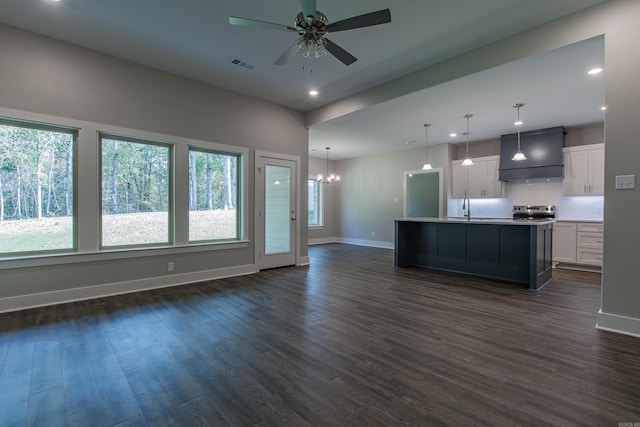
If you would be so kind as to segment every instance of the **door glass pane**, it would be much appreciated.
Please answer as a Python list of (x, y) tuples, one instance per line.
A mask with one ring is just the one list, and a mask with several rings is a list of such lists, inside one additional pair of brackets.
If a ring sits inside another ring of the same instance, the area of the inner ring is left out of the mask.
[(440, 201), (439, 192), (439, 172), (432, 172), (430, 173), (418, 173), (407, 176), (408, 184), (408, 217), (439, 217), (439, 205)]
[(287, 167), (276, 166), (272, 165), (265, 165), (265, 254), (270, 254), (288, 252), (291, 250), (290, 238), (291, 234), (291, 208), (290, 204), (291, 184), (291, 169)]

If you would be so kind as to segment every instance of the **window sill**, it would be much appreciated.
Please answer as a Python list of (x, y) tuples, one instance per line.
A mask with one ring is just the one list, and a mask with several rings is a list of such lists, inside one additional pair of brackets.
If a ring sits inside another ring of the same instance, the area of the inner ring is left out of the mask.
[(248, 247), (250, 241), (246, 240), (237, 240), (239, 241), (195, 244), (180, 246), (150, 247), (140, 248), (112, 249), (93, 252), (79, 252), (21, 256), (0, 258), (0, 270), (35, 267), (91, 262), (159, 256), (186, 253), (195, 253), (222, 250), (244, 248)]

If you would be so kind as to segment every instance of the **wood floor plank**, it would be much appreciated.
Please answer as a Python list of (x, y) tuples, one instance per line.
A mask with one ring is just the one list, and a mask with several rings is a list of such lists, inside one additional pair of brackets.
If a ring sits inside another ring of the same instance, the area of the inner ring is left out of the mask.
[(91, 359), (91, 367), (97, 388), (100, 395), (100, 400), (105, 411), (107, 422), (111, 425), (115, 425), (143, 416), (134, 394), (118, 360), (113, 354), (99, 358)]
[[(163, 425), (170, 426), (180, 425), (179, 416), (176, 412), (176, 408), (172, 403), (168, 396), (164, 387), (154, 373), (148, 362), (148, 359), (140, 357), (140, 353), (136, 352), (133, 352), (119, 356), (119, 362), (140, 408), (145, 421), (148, 425), (157, 426)], [(147, 348), (144, 355), (149, 354), (149, 349)]]
[(31, 374), (31, 370), (24, 370), (15, 372), (3, 372), (0, 376), (0, 426), (18, 426), (26, 424), (29, 405)]
[(310, 247), (311, 266), (271, 269), (254, 274), (0, 315), (0, 425), (35, 425), (44, 420), (60, 425), (103, 426), (211, 425), (272, 426), (290, 425), (381, 426), (453, 425), (502, 426), (601, 426), (640, 421), (640, 339), (594, 329), (601, 297), (600, 274), (557, 270), (551, 283), (536, 293), (510, 283), (418, 268), (394, 268), (392, 250), (337, 244)]
[(32, 370), (31, 387), (30, 394), (36, 394), (51, 389), (63, 386), (63, 380), (61, 358), (60, 344), (58, 341), (48, 342), (36, 342), (34, 345), (34, 350)]
[(57, 427), (63, 427), (67, 425), (66, 415), (64, 407), (64, 391), (62, 387), (50, 389), (44, 391), (35, 393), (30, 396), (28, 416), (28, 426)]

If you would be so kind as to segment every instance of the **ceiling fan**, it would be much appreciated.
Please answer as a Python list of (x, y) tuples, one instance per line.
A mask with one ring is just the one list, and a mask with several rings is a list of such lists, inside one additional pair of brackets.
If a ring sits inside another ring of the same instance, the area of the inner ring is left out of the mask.
[(306, 57), (319, 57), (329, 53), (348, 66), (358, 60), (353, 55), (325, 37), (325, 34), (341, 31), (366, 27), (391, 22), (390, 9), (385, 9), (349, 18), (330, 24), (325, 14), (316, 9), (316, 0), (300, 0), (302, 11), (295, 17), (295, 27), (251, 19), (236, 17), (229, 17), (230, 24), (235, 25), (284, 31), (299, 33), (299, 39), (273, 63), (279, 65), (285, 65), (295, 54), (300, 53)]

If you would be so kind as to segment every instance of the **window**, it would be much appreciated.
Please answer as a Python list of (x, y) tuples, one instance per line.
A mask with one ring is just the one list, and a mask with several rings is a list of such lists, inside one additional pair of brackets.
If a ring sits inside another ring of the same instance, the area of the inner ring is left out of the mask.
[(312, 227), (315, 226), (321, 226), (322, 224), (321, 187), (322, 188), (321, 184), (315, 179), (308, 179), (308, 226)]
[(0, 119), (0, 256), (7, 254), (42, 252), (69, 251), (75, 249), (74, 228), (74, 170), (76, 130), (51, 125), (5, 120)]
[(238, 175), (239, 155), (191, 148), (189, 154), (189, 242), (195, 242), (239, 239), (239, 230)]
[(101, 209), (101, 247), (167, 245), (172, 242), (170, 221), (171, 191), (171, 173), (170, 166), (171, 146), (166, 144), (104, 135), (100, 135), (102, 176), (101, 181), (102, 204)]

